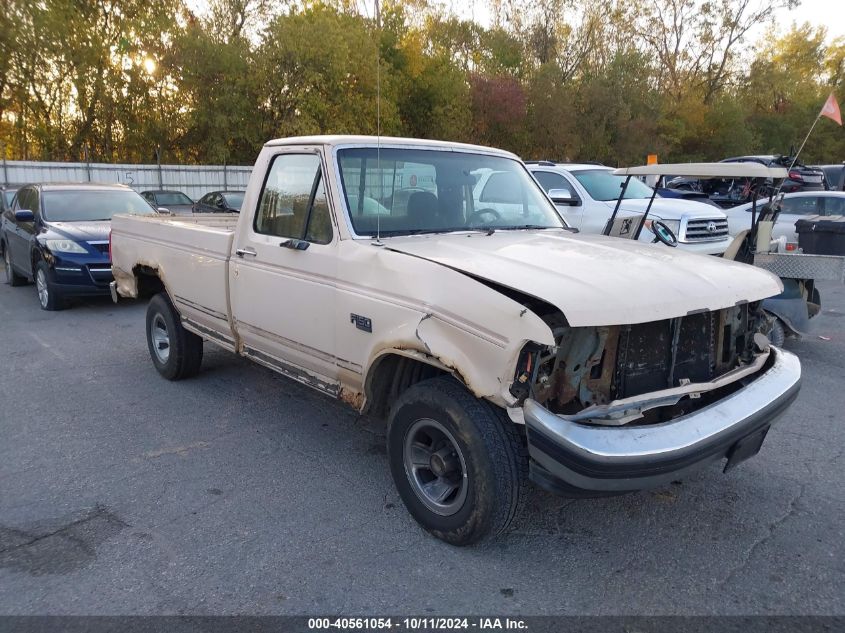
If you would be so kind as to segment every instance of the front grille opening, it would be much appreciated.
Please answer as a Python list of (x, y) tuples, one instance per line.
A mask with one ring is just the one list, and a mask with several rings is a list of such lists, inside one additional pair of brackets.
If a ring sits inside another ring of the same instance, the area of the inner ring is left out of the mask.
[[(532, 385), (531, 396), (555, 413), (573, 414), (589, 406), (660, 391), (689, 383), (709, 382), (752, 359), (753, 332), (757, 330), (761, 317), (758, 304), (745, 304), (722, 310), (692, 314), (683, 317), (639, 324), (584, 328), (561, 328), (556, 330), (557, 354), (543, 356), (536, 380)], [(661, 421), (704, 407), (712, 399), (703, 395), (698, 398), (683, 398), (675, 407), (660, 407), (647, 415), (646, 420)]]

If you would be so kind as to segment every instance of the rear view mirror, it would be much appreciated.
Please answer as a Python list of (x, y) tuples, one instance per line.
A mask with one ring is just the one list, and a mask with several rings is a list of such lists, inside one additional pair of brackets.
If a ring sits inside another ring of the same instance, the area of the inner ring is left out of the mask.
[(22, 222), (33, 222), (35, 218), (33, 213), (31, 210), (22, 209), (15, 211), (15, 221)]
[(578, 204), (578, 200), (573, 195), (571, 191), (565, 188), (555, 188), (549, 190), (548, 195), (555, 204), (574, 206)]

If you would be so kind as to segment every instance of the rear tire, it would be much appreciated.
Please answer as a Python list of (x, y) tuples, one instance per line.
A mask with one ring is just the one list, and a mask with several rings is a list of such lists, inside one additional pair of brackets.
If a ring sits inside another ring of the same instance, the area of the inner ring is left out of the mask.
[(35, 272), (35, 284), (41, 309), (48, 311), (57, 311), (65, 308), (65, 301), (56, 284), (52, 281), (49, 269), (46, 263), (42, 260), (37, 262)]
[(453, 545), (468, 545), (499, 534), (505, 530), (517, 513), (526, 488), (528, 465), (526, 451), (519, 431), (501, 410), (486, 401), (478, 399), (452, 377), (439, 377), (414, 384), (402, 393), (392, 408), (388, 423), (387, 437), (389, 462), (394, 481), (401, 498), (414, 519), (431, 534)]
[(195, 376), (200, 370), (203, 354), (203, 339), (195, 334), (186, 330), (181, 324), (181, 318), (165, 293), (159, 293), (150, 300), (146, 315), (146, 330), (148, 347), (153, 364), (159, 373), (168, 380), (179, 380)]
[(26, 278), (16, 273), (12, 267), (11, 256), (8, 246), (4, 243), (0, 243), (0, 250), (2, 250), (4, 263), (5, 283), (14, 287), (23, 285), (27, 282)]

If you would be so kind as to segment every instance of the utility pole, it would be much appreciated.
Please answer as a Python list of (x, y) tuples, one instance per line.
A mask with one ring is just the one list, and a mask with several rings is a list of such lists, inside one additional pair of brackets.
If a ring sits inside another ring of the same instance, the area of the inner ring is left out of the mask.
[(163, 178), (161, 160), (161, 149), (159, 145), (155, 150), (157, 163), (158, 178), (159, 190), (163, 189)]
[(90, 157), (87, 143), (83, 147), (84, 158), (86, 163), (87, 181), (91, 183), (91, 170)]

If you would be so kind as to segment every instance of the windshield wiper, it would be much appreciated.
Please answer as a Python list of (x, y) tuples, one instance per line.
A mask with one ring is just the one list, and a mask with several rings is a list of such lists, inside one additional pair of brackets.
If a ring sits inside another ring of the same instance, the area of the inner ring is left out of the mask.
[(566, 230), (572, 232), (578, 232), (577, 228), (566, 226), (550, 226), (531, 224), (526, 224), (522, 225), (515, 225), (500, 227), (496, 227), (497, 230), (548, 230), (557, 229)]
[[(383, 231), (379, 232), (381, 237), (395, 237), (415, 235), (436, 234), (442, 234), (458, 232), (481, 232), (488, 233), (490, 229), (486, 227), (451, 227), (453, 228), (433, 229), (411, 229), (403, 230)], [(376, 234), (371, 232), (366, 234), (367, 237), (375, 238)]]

